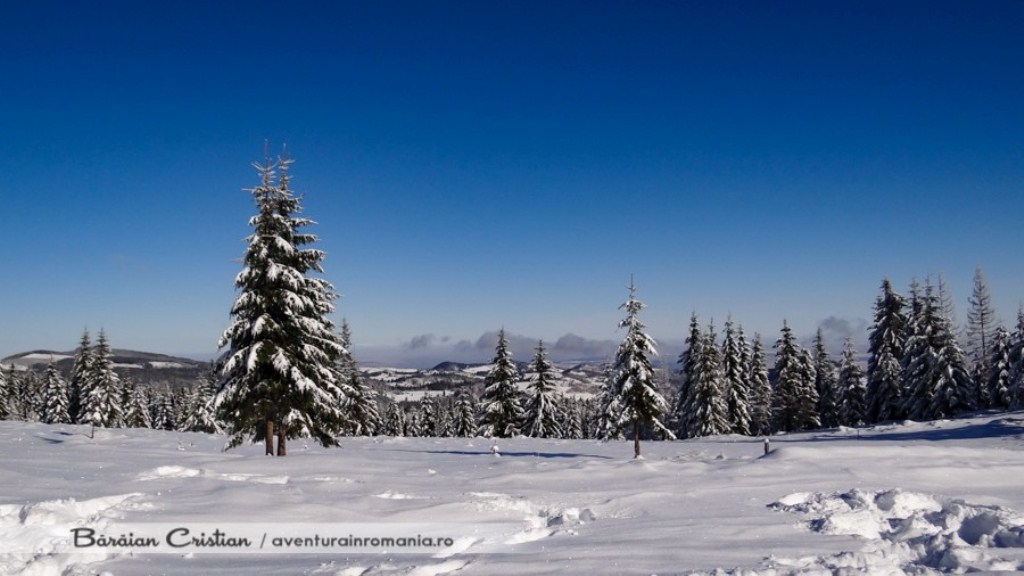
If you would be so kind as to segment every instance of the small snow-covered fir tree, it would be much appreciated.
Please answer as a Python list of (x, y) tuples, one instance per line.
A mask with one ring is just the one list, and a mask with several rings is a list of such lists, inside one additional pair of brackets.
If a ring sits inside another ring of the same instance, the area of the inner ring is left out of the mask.
[(471, 393), (464, 390), (460, 390), (457, 395), (454, 407), (454, 413), (452, 435), (460, 437), (471, 437), (475, 435), (477, 430), (476, 415), (476, 410)]
[(4, 394), (6, 407), (7, 419), (14, 420), (29, 421), (34, 419), (34, 393), (33, 389), (36, 385), (31, 371), (19, 371), (12, 363), (3, 368), (3, 374), (6, 390)]
[(150, 409), (150, 400), (145, 391), (140, 388), (130, 379), (125, 379), (122, 397), (124, 400), (124, 423), (126, 427), (137, 428), (152, 428), (152, 423)]
[[(599, 397), (578, 400), (577, 404), (579, 408), (583, 430), (583, 439), (602, 438), (603, 428), (601, 420), (601, 397)], [(610, 377), (605, 379), (610, 380)]]
[(725, 322), (724, 339), (722, 346), (722, 375), (727, 411), (726, 419), (733, 433), (744, 435), (750, 435), (749, 378), (749, 359), (742, 327), (735, 331), (731, 318)]
[(999, 326), (993, 334), (990, 352), (989, 367), (989, 373), (984, 383), (985, 394), (991, 408), (1007, 408), (1010, 404), (1010, 392), (1009, 388), (1011, 364), (1011, 335), (1003, 326)]
[(530, 366), (528, 393), (528, 400), (526, 408), (524, 431), (526, 436), (541, 438), (562, 438), (561, 412), (554, 396), (556, 385), (556, 376), (553, 365), (548, 361), (546, 350), (541, 340), (535, 350), (535, 355)]
[(151, 418), (152, 428), (160, 430), (174, 430), (178, 428), (177, 413), (174, 406), (173, 392), (168, 389), (155, 394), (151, 397), (151, 405), (152, 409)]
[(73, 422), (84, 423), (82, 407), (84, 402), (83, 391), (86, 386), (90, 376), (92, 368), (93, 351), (89, 332), (86, 328), (82, 334), (79, 345), (75, 352), (69, 385), (69, 416)]
[(358, 365), (352, 350), (352, 339), (351, 330), (347, 318), (342, 318), (342, 321), (339, 336), (339, 342), (343, 349), (338, 360), (338, 369), (346, 378), (349, 374), (358, 370)]
[(406, 422), (404, 410), (395, 402), (389, 398), (385, 409), (384, 428), (384, 434), (393, 437), (402, 437), (406, 435)]
[(43, 391), (45, 371), (30, 370), (27, 375), (28, 377), (25, 382), (22, 390), (25, 397), (23, 404), (23, 409), (26, 410), (26, 420), (33, 421), (38, 421), (44, 408), (44, 400)]
[(0, 366), (0, 420), (5, 420), (9, 419), (10, 413), (8, 406), (9, 389), (6, 375), (3, 373), (2, 366)]
[(418, 410), (418, 416), (417, 420), (421, 436), (430, 437), (437, 436), (438, 424), (438, 419), (437, 408), (433, 399), (431, 396), (424, 396), (420, 402)]
[(817, 407), (821, 427), (832, 428), (839, 424), (839, 388), (836, 381), (836, 373), (835, 366), (829, 356), (824, 343), (823, 331), (819, 326), (814, 341), (815, 388), (818, 394), (818, 402)]
[(198, 378), (193, 389), (193, 394), (190, 400), (191, 408), (181, 424), (181, 428), (186, 431), (210, 433), (217, 433), (221, 432), (221, 426), (216, 417), (214, 402), (219, 379), (215, 368), (206, 374)]
[(404, 419), (405, 436), (412, 437), (419, 437), (424, 436), (424, 432), (420, 422), (418, 411), (406, 411)]
[(71, 423), (68, 408), (69, 391), (67, 381), (60, 375), (52, 361), (45, 368), (42, 384), (42, 391), (43, 399), (40, 414), (40, 421), (48, 424)]
[(231, 435), (227, 449), (246, 441), (265, 441), (267, 454), (273, 454), (273, 438), (277, 435), (277, 456), (286, 456), (285, 440), (291, 438), (312, 437), (323, 446), (335, 446), (345, 420), (340, 408), (348, 386), (340, 376), (337, 363), (345, 351), (329, 317), (336, 294), (332, 285), (322, 277), (324, 252), (307, 247), (318, 240), (315, 235), (301, 231), (314, 222), (301, 216), (300, 199), (289, 189), (288, 158), (256, 164), (261, 183), (251, 191), (258, 211), (249, 221), (253, 230), (243, 260), (244, 267), (234, 281), (239, 293), (230, 311), (233, 320), (220, 339), (219, 347), (226, 348), (220, 359), (221, 377), (216, 403), (219, 418), (227, 424)]
[(631, 281), (628, 300), (620, 306), (627, 314), (618, 327), (626, 329), (626, 335), (617, 352), (610, 379), (602, 400), (602, 420), (604, 424), (603, 437), (615, 437), (628, 430), (632, 435), (635, 459), (641, 457), (640, 439), (644, 431), (674, 439), (674, 435), (661, 421), (668, 407), (658, 388), (651, 358), (657, 355), (656, 343), (644, 330), (645, 326), (639, 319), (639, 312), (646, 306), (635, 297), (636, 287)]
[(524, 412), (517, 383), (520, 377), (513, 360), (503, 327), (499, 332), (491, 369), (485, 379), (485, 388), (480, 408), (482, 413), (479, 435), (486, 437), (512, 437), (520, 434), (523, 426)]
[(751, 431), (752, 435), (770, 435), (772, 430), (772, 390), (769, 378), (768, 367), (760, 334), (755, 333), (751, 347), (750, 362), (750, 399)]
[(444, 402), (438, 405), (438, 420), (436, 428), (436, 436), (443, 438), (452, 437), (454, 434), (454, 428), (451, 411), (451, 402)]
[(798, 346), (804, 393), (800, 397), (800, 401), (798, 405), (805, 421), (805, 429), (811, 429), (820, 427), (820, 418), (817, 412), (817, 389), (815, 384), (817, 381), (817, 375), (813, 357), (810, 350)]
[(900, 419), (904, 414), (904, 399), (902, 365), (908, 329), (908, 321), (905, 311), (905, 299), (893, 290), (890, 282), (886, 277), (882, 285), (882, 294), (876, 299), (874, 321), (869, 333), (869, 356), (867, 374), (867, 389), (866, 396), (867, 412), (866, 419), (868, 423)]
[(366, 384), (360, 372), (356, 370), (349, 374), (347, 393), (348, 400), (345, 406), (347, 429), (354, 435), (362, 435), (366, 436), (376, 434), (380, 426), (380, 416), (378, 411), (375, 391)]
[(583, 424), (583, 418), (581, 404), (577, 401), (572, 401), (563, 397), (560, 404), (565, 406), (566, 424), (563, 430), (563, 437), (567, 439), (583, 439), (585, 436), (585, 428)]
[(781, 336), (776, 343), (776, 368), (777, 380), (773, 397), (773, 416), (776, 429), (782, 431), (797, 431), (813, 429), (820, 426), (817, 410), (818, 394), (814, 385), (815, 379), (813, 360), (808, 352), (800, 347), (785, 320)]
[[(134, 381), (131, 377), (122, 377), (120, 385), (120, 403), (122, 410), (122, 425), (129, 428), (138, 427), (136, 423), (138, 415), (133, 413), (132, 397), (137, 394), (137, 387)], [(144, 406), (143, 410), (149, 411)]]
[(342, 319), (340, 342), (344, 350), (339, 361), (339, 373), (342, 380), (348, 384), (345, 397), (342, 403), (342, 408), (346, 416), (345, 428), (351, 435), (373, 435), (380, 428), (381, 424), (374, 390), (366, 384), (358, 367), (357, 362), (351, 350), (352, 345), (351, 334), (347, 319)]
[(851, 340), (847, 337), (840, 362), (839, 379), (838, 423), (845, 426), (858, 426), (864, 424), (866, 420), (866, 389), (863, 372), (857, 363), (855, 351)]
[(82, 390), (82, 422), (105, 428), (122, 426), (121, 393), (119, 378), (113, 369), (113, 355), (104, 331), (100, 330), (97, 342), (92, 351), (88, 374)]
[(171, 408), (173, 411), (173, 419), (174, 425), (173, 430), (180, 431), (184, 431), (188, 430), (188, 418), (195, 408), (199, 401), (199, 393), (194, 386), (174, 390), (171, 395)]
[(38, 399), (41, 395), (40, 384), (31, 370), (19, 370), (14, 363), (4, 366), (0, 365), (0, 419), (31, 421), (36, 419), (38, 415)]
[(929, 411), (933, 418), (952, 417), (963, 411), (974, 410), (977, 406), (977, 388), (968, 371), (966, 359), (958, 343), (953, 327), (947, 320), (943, 319), (943, 327), (938, 334), (938, 346), (935, 357), (935, 363), (932, 368), (934, 381), (934, 393)]
[(1016, 329), (1012, 335), (1009, 350), (1007, 385), (1009, 397), (1009, 404), (1012, 409), (1019, 409), (1024, 408), (1024, 304), (1018, 309)]

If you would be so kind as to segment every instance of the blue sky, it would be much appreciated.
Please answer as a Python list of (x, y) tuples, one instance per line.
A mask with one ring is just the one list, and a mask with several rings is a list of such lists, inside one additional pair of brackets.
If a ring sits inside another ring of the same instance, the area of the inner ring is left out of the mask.
[(691, 311), (720, 325), (727, 315), (773, 342), (784, 318), (803, 335), (821, 326), (862, 339), (883, 276), (903, 290), (913, 277), (944, 274), (964, 319), (974, 268), (982, 265), (999, 314), (1010, 322), (1024, 296), (1024, 270), (1018, 253), (1024, 239), (1024, 2), (1002, 2), (490, 2), (89, 2), (9, 1), (0, 8), (0, 142), (2, 150), (4, 296), (0, 301), (0, 356), (35, 348), (72, 349), (83, 329), (105, 329), (115, 347), (209, 356), (226, 324), (253, 202), (243, 190), (257, 183), (250, 163), (285, 144), (295, 161), (292, 175), (326, 253), (326, 274), (343, 295), (337, 315), (349, 318), (361, 360), (422, 364), (447, 356), (490, 358), (488, 334), (502, 327), (528, 341), (578, 334), (577, 348), (622, 337), (616, 328), (631, 273), (647, 306), (643, 318), (670, 360), (678, 354)]

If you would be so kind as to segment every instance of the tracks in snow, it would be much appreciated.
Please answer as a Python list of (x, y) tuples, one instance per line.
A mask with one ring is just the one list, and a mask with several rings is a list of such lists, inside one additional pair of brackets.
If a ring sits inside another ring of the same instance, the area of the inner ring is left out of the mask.
[(1024, 516), (1006, 507), (969, 504), (963, 501), (896, 489), (872, 492), (855, 489), (839, 493), (795, 493), (769, 505), (772, 509), (798, 514), (805, 519), (804, 524), (813, 533), (856, 536), (865, 542), (860, 550), (827, 557), (790, 559), (770, 559), (769, 564), (783, 573), (802, 573), (824, 568), (832, 572), (858, 570), (884, 574), (957, 573), (979, 571), (1024, 570)]

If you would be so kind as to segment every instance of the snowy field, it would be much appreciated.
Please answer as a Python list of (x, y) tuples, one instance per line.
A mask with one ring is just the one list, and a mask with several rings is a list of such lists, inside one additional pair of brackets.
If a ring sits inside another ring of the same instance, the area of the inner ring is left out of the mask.
[[(761, 440), (735, 437), (644, 444), (645, 459), (634, 462), (629, 442), (502, 440), (496, 457), (487, 439), (347, 439), (342, 449), (324, 449), (294, 441), (286, 458), (266, 458), (260, 445), (223, 452), (224, 437), (144, 430), (98, 430), (90, 440), (88, 427), (0, 421), (0, 574), (80, 575), (235, 574), (409, 575), (546, 574), (670, 574), (693, 573), (764, 574), (887, 574), (1015, 570), (1024, 565), (1024, 412), (970, 419), (798, 434), (773, 438), (772, 453), (765, 457)], [(230, 554), (203, 551), (147, 553), (120, 552), (102, 547), (73, 551), (70, 528), (92, 526), (99, 532), (121, 525), (247, 528), (257, 532), (306, 526), (325, 531), (370, 529), (380, 523), (397, 536), (427, 522), (450, 532), (455, 545), (440, 552), (403, 553), (394, 551), (266, 554), (257, 550)]]

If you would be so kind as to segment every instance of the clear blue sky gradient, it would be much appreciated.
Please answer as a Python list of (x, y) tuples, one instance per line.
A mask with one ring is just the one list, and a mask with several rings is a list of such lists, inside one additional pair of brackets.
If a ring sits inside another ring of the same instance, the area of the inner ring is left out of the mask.
[(2, 179), (4, 288), (0, 313), (0, 356), (35, 348), (72, 349), (84, 328), (106, 330), (114, 346), (169, 353), (212, 354), (228, 316), (253, 201), (243, 190), (257, 183), (250, 163), (285, 144), (294, 159), (293, 182), (326, 252), (326, 274), (343, 295), (337, 317), (347, 316), (364, 360), (395, 360), (405, 351), (471, 342), (503, 325), (510, 333), (553, 340), (566, 333), (613, 341), (631, 273), (636, 279), (651, 334), (668, 342), (683, 339), (691, 310), (719, 325), (728, 315), (773, 343), (785, 318), (803, 335), (820, 325), (852, 327), (861, 341), (883, 276), (904, 291), (912, 277), (944, 274), (964, 318), (975, 266), (983, 266), (999, 314), (1010, 323), (1024, 294), (1024, 188), (1024, 3), (1020, 2), (441, 1), (437, 2), (66, 2), (6, 1), (0, 9), (0, 142), (4, 151)]

